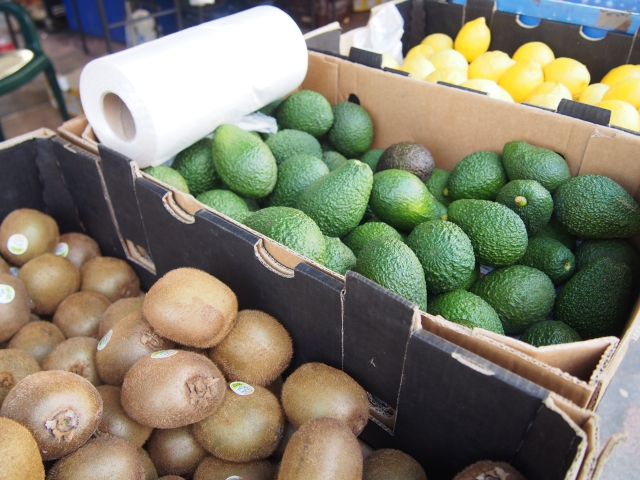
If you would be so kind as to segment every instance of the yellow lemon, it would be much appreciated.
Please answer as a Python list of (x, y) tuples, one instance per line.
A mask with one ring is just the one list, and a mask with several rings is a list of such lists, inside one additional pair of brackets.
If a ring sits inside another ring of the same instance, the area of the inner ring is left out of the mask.
[(429, 75), (436, 70), (434, 66), (428, 59), (424, 58), (413, 58), (405, 61), (403, 65), (400, 69), (409, 73), (412, 78), (423, 80)]
[(578, 101), (587, 104), (594, 105), (602, 100), (605, 92), (610, 88), (608, 85), (601, 83), (596, 83), (588, 86), (579, 96)]
[(541, 94), (534, 95), (527, 99), (525, 103), (538, 106), (552, 110), (556, 111), (560, 102), (562, 97), (552, 94), (545, 93)]
[(600, 82), (607, 85), (612, 86), (621, 81), (629, 77), (640, 77), (640, 65), (625, 64), (614, 68), (607, 73)]
[(582, 92), (590, 83), (590, 75), (585, 65), (573, 59), (565, 57), (561, 57), (552, 61), (543, 67), (545, 81), (556, 82), (562, 82), (570, 91), (574, 99), (577, 99)]
[(573, 100), (571, 93), (566, 86), (559, 82), (544, 82), (539, 85), (530, 93), (530, 97), (536, 95), (545, 94), (549, 94), (570, 100)]
[(385, 68), (400, 69), (400, 66), (396, 59), (391, 55), (383, 52), (382, 57), (382, 68)]
[(470, 79), (474, 79), (478, 78), (490, 80), (497, 82), (503, 73), (516, 62), (509, 57), (506, 53), (499, 51), (488, 51), (477, 57), (469, 66), (468, 74)]
[(435, 52), (433, 48), (428, 45), (423, 45), (421, 44), (411, 48), (405, 57), (405, 61), (407, 59), (418, 57), (427, 58)]
[(541, 65), (535, 61), (518, 62), (509, 68), (499, 79), (498, 84), (508, 92), (516, 102), (520, 103), (530, 96), (531, 91), (544, 81), (544, 76)]
[(629, 103), (635, 107), (636, 109), (640, 107), (640, 78), (631, 77), (617, 83), (610, 87), (602, 97), (603, 100), (621, 100)]
[(445, 67), (436, 70), (428, 76), (427, 76), (425, 80), (431, 82), (436, 83), (440, 81), (452, 84), (459, 85), (468, 80), (466, 73), (454, 68)]
[(452, 68), (467, 72), (468, 70), (468, 63), (464, 56), (456, 50), (452, 49), (443, 49), (436, 52), (428, 58), (432, 62), (436, 69), (445, 68)]
[(555, 56), (552, 50), (544, 42), (528, 42), (519, 47), (514, 54), (512, 58), (518, 62), (535, 60), (543, 66), (549, 63), (555, 59)]
[(480, 17), (464, 24), (455, 39), (454, 44), (454, 49), (462, 53), (468, 62), (472, 62), (480, 55), (488, 50), (491, 39), (490, 31), (486, 24), (485, 17)]
[(610, 121), (610, 125), (618, 126), (633, 131), (640, 131), (640, 113), (629, 103), (619, 100), (604, 100), (597, 103), (595, 106), (608, 109), (612, 112)]
[(477, 78), (468, 80), (459, 85), (460, 86), (488, 93), (487, 96), (509, 102), (514, 102), (514, 101), (508, 92), (498, 85), (495, 81), (491, 80)]
[(433, 34), (429, 35), (422, 40), (421, 44), (429, 46), (433, 48), (434, 52), (444, 49), (453, 49), (453, 39), (446, 34), (438, 33)]

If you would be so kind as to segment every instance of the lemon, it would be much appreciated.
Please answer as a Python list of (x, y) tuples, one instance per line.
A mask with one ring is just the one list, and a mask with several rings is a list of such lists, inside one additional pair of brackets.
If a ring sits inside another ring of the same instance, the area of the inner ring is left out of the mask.
[(412, 78), (423, 80), (429, 75), (436, 70), (434, 66), (428, 59), (424, 58), (412, 58), (405, 61), (403, 65), (400, 69), (409, 73)]
[[(573, 100), (571, 93), (566, 86), (559, 82), (544, 82), (539, 85), (530, 93), (530, 97), (537, 95), (544, 94), (549, 94), (570, 100)], [(530, 103), (528, 99), (526, 103)]]
[(400, 69), (400, 66), (396, 59), (391, 55), (383, 52), (382, 57), (382, 68), (385, 68)]
[(566, 57), (560, 57), (550, 62), (543, 67), (545, 81), (556, 82), (562, 82), (569, 90), (576, 100), (582, 92), (590, 83), (590, 75), (585, 65), (573, 59)]
[(517, 49), (512, 58), (517, 62), (534, 60), (538, 62), (542, 67), (555, 59), (555, 56), (553, 52), (544, 42), (529, 42), (524, 44)]
[(411, 48), (405, 57), (405, 60), (417, 57), (427, 58), (435, 52), (432, 47), (428, 45), (423, 45), (421, 44)]
[(474, 79), (478, 78), (490, 80), (497, 82), (503, 73), (516, 62), (509, 57), (506, 53), (499, 51), (489, 51), (482, 54), (472, 61), (469, 67), (468, 74), (470, 79)]
[(488, 93), (487, 96), (509, 102), (515, 102), (508, 92), (498, 85), (495, 81), (491, 80), (477, 78), (464, 81), (460, 86)]
[(603, 100), (621, 100), (629, 103), (635, 107), (636, 109), (640, 107), (640, 77), (637, 78), (631, 77), (617, 83), (610, 87), (602, 97)]
[(546, 93), (534, 95), (527, 99), (525, 103), (538, 106), (552, 110), (556, 111), (560, 102), (562, 97), (553, 94)]
[(452, 84), (459, 85), (468, 80), (466, 73), (458, 69), (447, 67), (437, 69), (432, 73), (424, 79), (430, 82), (436, 83), (440, 81)]
[(454, 43), (454, 49), (462, 53), (468, 62), (472, 62), (480, 55), (488, 50), (491, 39), (490, 31), (486, 24), (484, 16), (479, 18), (465, 23), (456, 36)]
[(453, 49), (453, 39), (446, 34), (438, 33), (433, 34), (429, 35), (422, 40), (421, 44), (431, 46), (435, 52), (444, 49)]
[(618, 126), (633, 131), (640, 131), (640, 113), (630, 104), (621, 100), (604, 100), (597, 103), (595, 106), (608, 109), (612, 112), (610, 121), (610, 125)]
[(612, 86), (620, 81), (625, 79), (629, 77), (640, 77), (640, 65), (625, 64), (614, 68), (607, 73), (600, 82), (607, 85)]
[(518, 62), (510, 67), (499, 79), (498, 84), (503, 88), (511, 95), (515, 102), (519, 103), (526, 99), (534, 89), (544, 81), (544, 75), (541, 65), (536, 61), (529, 61), (527, 62)]
[(602, 100), (605, 92), (610, 88), (608, 85), (601, 83), (596, 83), (588, 86), (579, 96), (578, 101), (587, 104), (594, 105)]
[(429, 57), (429, 59), (433, 64), (436, 69), (445, 68), (454, 68), (465, 72), (466, 75), (468, 68), (468, 63), (464, 56), (456, 50), (452, 49), (443, 49), (436, 52)]

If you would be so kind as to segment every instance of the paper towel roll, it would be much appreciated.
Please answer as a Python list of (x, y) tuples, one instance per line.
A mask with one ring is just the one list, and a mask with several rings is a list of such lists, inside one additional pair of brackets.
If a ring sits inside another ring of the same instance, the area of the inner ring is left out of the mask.
[(275, 7), (263, 6), (196, 26), (133, 48), (92, 61), (83, 68), (80, 80), (80, 93), (83, 109), (95, 133), (103, 144), (136, 161), (141, 168), (160, 164), (225, 123), (231, 123), (292, 91), (301, 84), (306, 74), (308, 61), (306, 44), (299, 28), (287, 14)]

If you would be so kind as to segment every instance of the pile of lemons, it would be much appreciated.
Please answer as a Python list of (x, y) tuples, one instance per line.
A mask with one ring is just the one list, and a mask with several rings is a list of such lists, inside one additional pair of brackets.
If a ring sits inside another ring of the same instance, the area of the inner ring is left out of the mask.
[(491, 97), (512, 102), (532, 104), (556, 111), (562, 97), (608, 109), (612, 112), (610, 124), (634, 131), (640, 131), (640, 65), (624, 65), (614, 68), (598, 83), (590, 84), (591, 78), (586, 66), (574, 59), (565, 57), (556, 58), (554, 52), (543, 42), (530, 42), (521, 46), (512, 56), (500, 51), (489, 51), (491, 35), (484, 16), (465, 23), (454, 40), (446, 34), (436, 33), (425, 37), (421, 43), (409, 50), (401, 66), (391, 56), (383, 55), (383, 66), (407, 71), (411, 77), (435, 83), (441, 81), (485, 92)]

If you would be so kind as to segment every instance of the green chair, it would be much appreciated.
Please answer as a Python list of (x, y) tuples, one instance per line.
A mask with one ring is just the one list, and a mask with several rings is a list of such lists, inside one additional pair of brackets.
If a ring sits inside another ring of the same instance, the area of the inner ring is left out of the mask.
[[(39, 72), (44, 72), (59, 108), (62, 118), (67, 121), (69, 117), (62, 93), (58, 84), (54, 68), (49, 58), (45, 55), (41, 46), (36, 28), (27, 11), (20, 5), (10, 2), (0, 1), (0, 13), (13, 17), (17, 20), (24, 43), (24, 48), (18, 49), (4, 53), (0, 53), (0, 96), (9, 93), (32, 80)], [(0, 141), (4, 141), (4, 135), (0, 125)]]

